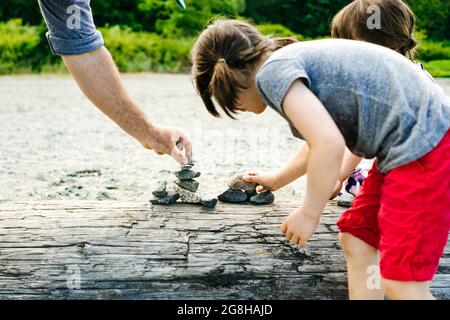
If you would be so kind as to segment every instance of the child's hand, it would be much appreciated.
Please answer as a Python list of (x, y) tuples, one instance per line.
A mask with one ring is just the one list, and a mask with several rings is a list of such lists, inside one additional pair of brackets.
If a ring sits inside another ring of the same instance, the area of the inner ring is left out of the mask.
[(320, 220), (320, 216), (309, 215), (304, 212), (301, 208), (297, 208), (294, 212), (290, 214), (284, 222), (281, 227), (281, 231), (285, 234), (286, 238), (294, 244), (304, 247), (306, 246), (307, 242), (314, 233), (318, 225)]
[(258, 184), (257, 192), (271, 191), (275, 191), (279, 189), (278, 185), (277, 180), (276, 174), (272, 173), (249, 172), (249, 173), (244, 174), (243, 179), (246, 182), (252, 182)]

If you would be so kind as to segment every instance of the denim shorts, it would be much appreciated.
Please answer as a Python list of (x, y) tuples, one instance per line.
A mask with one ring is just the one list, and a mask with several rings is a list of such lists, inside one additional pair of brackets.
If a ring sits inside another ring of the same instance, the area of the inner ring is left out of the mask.
[(38, 0), (40, 8), (48, 29), (46, 35), (52, 51), (56, 55), (73, 55), (87, 53), (102, 47), (104, 43), (102, 35), (96, 28), (93, 20), (92, 11), (90, 5), (90, 0)]

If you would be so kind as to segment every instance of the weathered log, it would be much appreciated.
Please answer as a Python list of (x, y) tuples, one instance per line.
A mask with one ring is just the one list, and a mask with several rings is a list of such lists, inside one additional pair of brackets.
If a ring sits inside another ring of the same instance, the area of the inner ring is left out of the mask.
[[(299, 203), (283, 202), (261, 207), (219, 204), (213, 212), (198, 206), (178, 205), (168, 207), (112, 202), (37, 202), (33, 203), (8, 203), (0, 205), (0, 299), (112, 299), (116, 298), (127, 299), (343, 299), (347, 297), (346, 272), (343, 254), (338, 244), (336, 221), (343, 209), (331, 205), (327, 207), (317, 232), (311, 240), (307, 250), (301, 250), (287, 243), (278, 228), (283, 219)], [(450, 246), (449, 242), (432, 286), (434, 294), (441, 299), (450, 298)]]

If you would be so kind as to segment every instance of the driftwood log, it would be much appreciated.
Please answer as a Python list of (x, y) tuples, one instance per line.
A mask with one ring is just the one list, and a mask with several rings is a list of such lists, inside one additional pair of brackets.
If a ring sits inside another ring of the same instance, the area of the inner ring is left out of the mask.
[[(307, 250), (300, 250), (288, 244), (279, 231), (279, 226), (286, 215), (299, 204), (292, 202), (279, 202), (272, 206), (257, 207), (219, 204), (214, 211), (188, 205), (177, 205), (170, 207), (154, 207), (144, 204), (109, 202), (37, 202), (33, 203), (9, 203), (0, 205), (0, 299), (297, 299), (347, 299), (346, 270), (343, 255), (338, 243), (336, 221), (342, 210), (332, 204), (327, 208), (318, 231), (311, 240)], [(450, 299), (450, 244), (448, 244), (438, 272), (433, 283), (433, 292), (440, 299)]]

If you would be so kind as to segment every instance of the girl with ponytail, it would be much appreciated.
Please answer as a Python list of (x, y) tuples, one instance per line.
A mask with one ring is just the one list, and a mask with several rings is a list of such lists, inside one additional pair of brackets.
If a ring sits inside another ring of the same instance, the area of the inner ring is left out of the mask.
[[(333, 19), (331, 27), (332, 38), (336, 38), (365, 41), (387, 47), (403, 55), (414, 62), (417, 45), (414, 35), (416, 20), (415, 16), (411, 9), (405, 1), (401, 0), (355, 0), (338, 12)], [(332, 198), (339, 193), (338, 203), (348, 206), (359, 192), (369, 169), (364, 164), (351, 173), (350, 177), (340, 177), (340, 182), (337, 186)], [(374, 8), (379, 9), (379, 28), (369, 28), (367, 23), (374, 14)], [(416, 63), (417, 66), (428, 76), (431, 81), (437, 85), (435, 79), (427, 72), (422, 64)], [(342, 185), (344, 185), (344, 190), (340, 193)]]
[[(447, 241), (450, 225), (450, 102), (416, 65), (400, 53), (385, 47), (361, 41), (338, 39), (297, 42), (292, 39), (276, 39), (263, 36), (250, 24), (234, 20), (219, 20), (207, 27), (199, 37), (192, 51), (194, 84), (208, 111), (215, 117), (220, 117), (218, 106), (230, 117), (234, 117), (240, 112), (262, 113), (268, 106), (284, 118), (295, 136), (306, 141), (290, 161), (275, 173), (248, 173), (243, 180), (257, 183), (264, 189), (275, 191), (287, 185), (307, 173), (307, 191), (302, 205), (289, 215), (280, 229), (293, 244), (304, 246), (316, 230), (324, 207), (335, 189), (339, 177), (348, 176), (363, 158), (376, 160), (352, 208), (343, 214), (338, 223), (341, 243), (348, 265), (350, 297), (357, 299), (381, 299), (385, 293), (391, 299), (432, 299), (428, 285), (436, 272)], [(383, 290), (373, 290), (367, 286), (368, 268), (378, 264), (381, 271)]]

